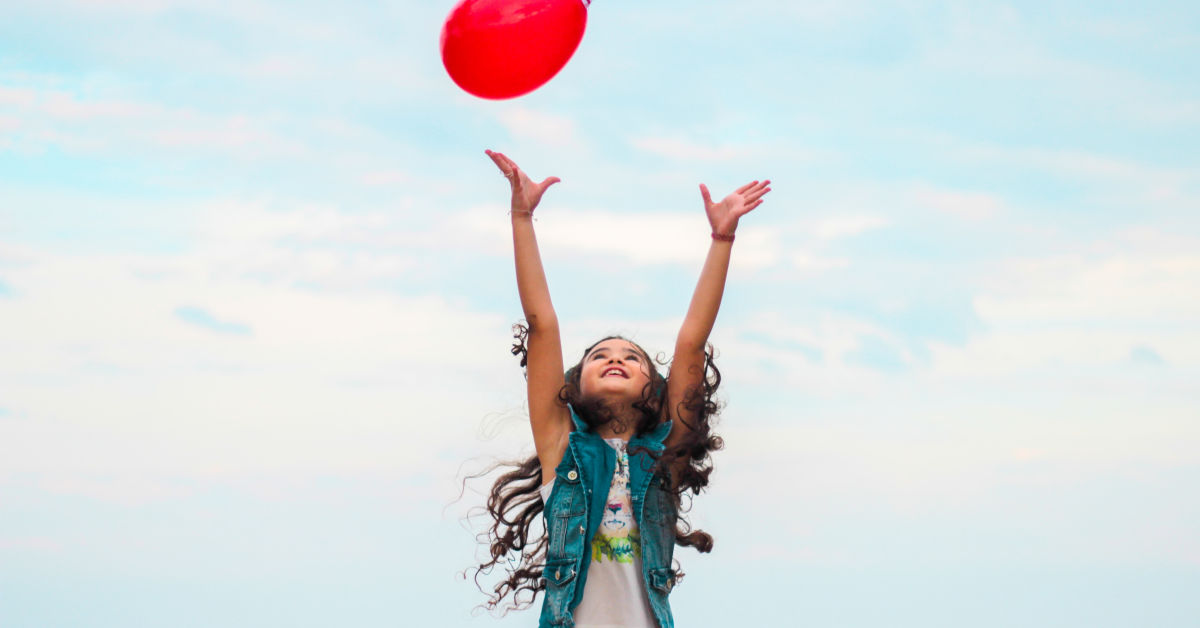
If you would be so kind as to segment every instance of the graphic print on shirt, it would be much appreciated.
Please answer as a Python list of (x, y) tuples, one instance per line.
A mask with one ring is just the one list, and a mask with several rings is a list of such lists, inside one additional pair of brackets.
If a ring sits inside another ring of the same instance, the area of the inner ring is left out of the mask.
[(629, 463), (625, 443), (619, 439), (610, 439), (617, 453), (616, 471), (613, 476), (606, 505), (601, 523), (592, 541), (592, 561), (602, 562), (606, 559), (620, 563), (633, 563), (634, 557), (641, 558), (641, 538), (634, 518), (629, 487), (630, 482)]

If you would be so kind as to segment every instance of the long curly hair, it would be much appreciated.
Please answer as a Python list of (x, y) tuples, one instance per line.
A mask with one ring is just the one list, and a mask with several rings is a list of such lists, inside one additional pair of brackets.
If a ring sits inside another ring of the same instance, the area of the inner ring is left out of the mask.
[[(499, 465), (513, 467), (494, 482), (489, 494), (486, 507), (492, 525), (478, 537), (489, 546), (490, 559), (475, 568), (475, 583), (483, 591), (478, 579), (502, 564), (506, 577), (495, 585), (483, 606), (490, 611), (500, 608), (504, 612), (529, 608), (546, 585), (542, 578), (549, 538), (543, 526), (533, 529), (545, 508), (538, 489), (543, 485), (540, 459), (534, 455), (526, 460)], [(676, 421), (691, 415), (683, 441), (657, 455), (656, 471), (667, 474), (679, 515), (675, 533), (675, 543), (707, 554), (713, 547), (713, 537), (702, 530), (693, 530), (684, 515), (691, 508), (682, 504), (684, 493), (698, 495), (707, 487), (713, 468), (711, 453), (724, 447), (722, 439), (712, 432), (711, 426), (720, 411), (720, 406), (714, 397), (721, 380), (720, 372), (713, 362), (714, 350), (707, 345), (700, 384), (685, 394), (674, 414)], [(642, 347), (620, 336), (610, 336), (601, 339), (583, 351), (584, 358), (599, 343), (612, 339), (629, 341), (641, 353), (650, 369), (650, 380), (633, 406), (637, 411), (635, 434), (641, 435), (651, 431), (669, 417), (666, 411), (666, 379), (654, 365), (664, 363), (663, 359), (653, 360)], [(601, 401), (584, 399), (580, 391), (581, 361), (568, 369), (558, 396), (561, 401), (571, 405), (591, 430), (613, 421), (616, 431), (623, 431), (622, 419), (611, 413)], [(519, 358), (521, 367), (526, 368), (528, 327), (519, 323), (514, 326), (513, 354)], [(676, 568), (676, 583), (682, 580), (684, 573)], [(492, 468), (468, 479), (480, 477), (497, 468)]]

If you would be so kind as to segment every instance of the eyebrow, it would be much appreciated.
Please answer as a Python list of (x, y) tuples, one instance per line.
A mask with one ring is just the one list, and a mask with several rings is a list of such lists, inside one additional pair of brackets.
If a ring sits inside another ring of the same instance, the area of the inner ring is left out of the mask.
[[(618, 353), (620, 349), (614, 350), (608, 347), (596, 347), (585, 356), (585, 359), (590, 357), (598, 352), (611, 350)], [(628, 354), (634, 355), (640, 358), (642, 354), (633, 347), (627, 347), (626, 350)]]

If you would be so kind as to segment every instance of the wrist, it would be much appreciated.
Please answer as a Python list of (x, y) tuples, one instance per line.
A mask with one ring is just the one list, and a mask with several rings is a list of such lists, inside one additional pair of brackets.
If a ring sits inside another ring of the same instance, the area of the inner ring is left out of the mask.
[(725, 233), (719, 233), (715, 230), (711, 233), (711, 237), (714, 241), (718, 241), (731, 243), (734, 241), (735, 237), (733, 233), (723, 234)]

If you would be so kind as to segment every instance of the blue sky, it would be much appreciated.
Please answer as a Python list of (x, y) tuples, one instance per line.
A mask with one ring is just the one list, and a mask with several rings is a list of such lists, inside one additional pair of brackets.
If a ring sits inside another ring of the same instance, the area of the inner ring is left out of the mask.
[(532, 626), (536, 610), (498, 620), (470, 611), (483, 597), (459, 577), (478, 551), (465, 517), (485, 485), (456, 501), (464, 474), (530, 451), (520, 372), (508, 351), (509, 327), (521, 316), (512, 273), (505, 184), (482, 150), (504, 150), (535, 177), (561, 176), (539, 210), (537, 226), (569, 359), (599, 335), (625, 332), (655, 352), (670, 348), (708, 242), (697, 183), (721, 193), (754, 178), (772, 178), (774, 191), (740, 226), (726, 299), (715, 333), (726, 401), (712, 490), (696, 501), (693, 519), (717, 538), (714, 554), (677, 553), (688, 576), (672, 597), (680, 626), (1194, 626), (1200, 619), (1200, 498), (1200, 167), (1200, 11), (1190, 3), (688, 2), (593, 2), (586, 37), (567, 69), (543, 88), (515, 101), (480, 101), (458, 90), (441, 69), (436, 42), (450, 3), (203, 2), (199, 0), (56, 0), (5, 5), (0, 44), (0, 584), (0, 626)]

